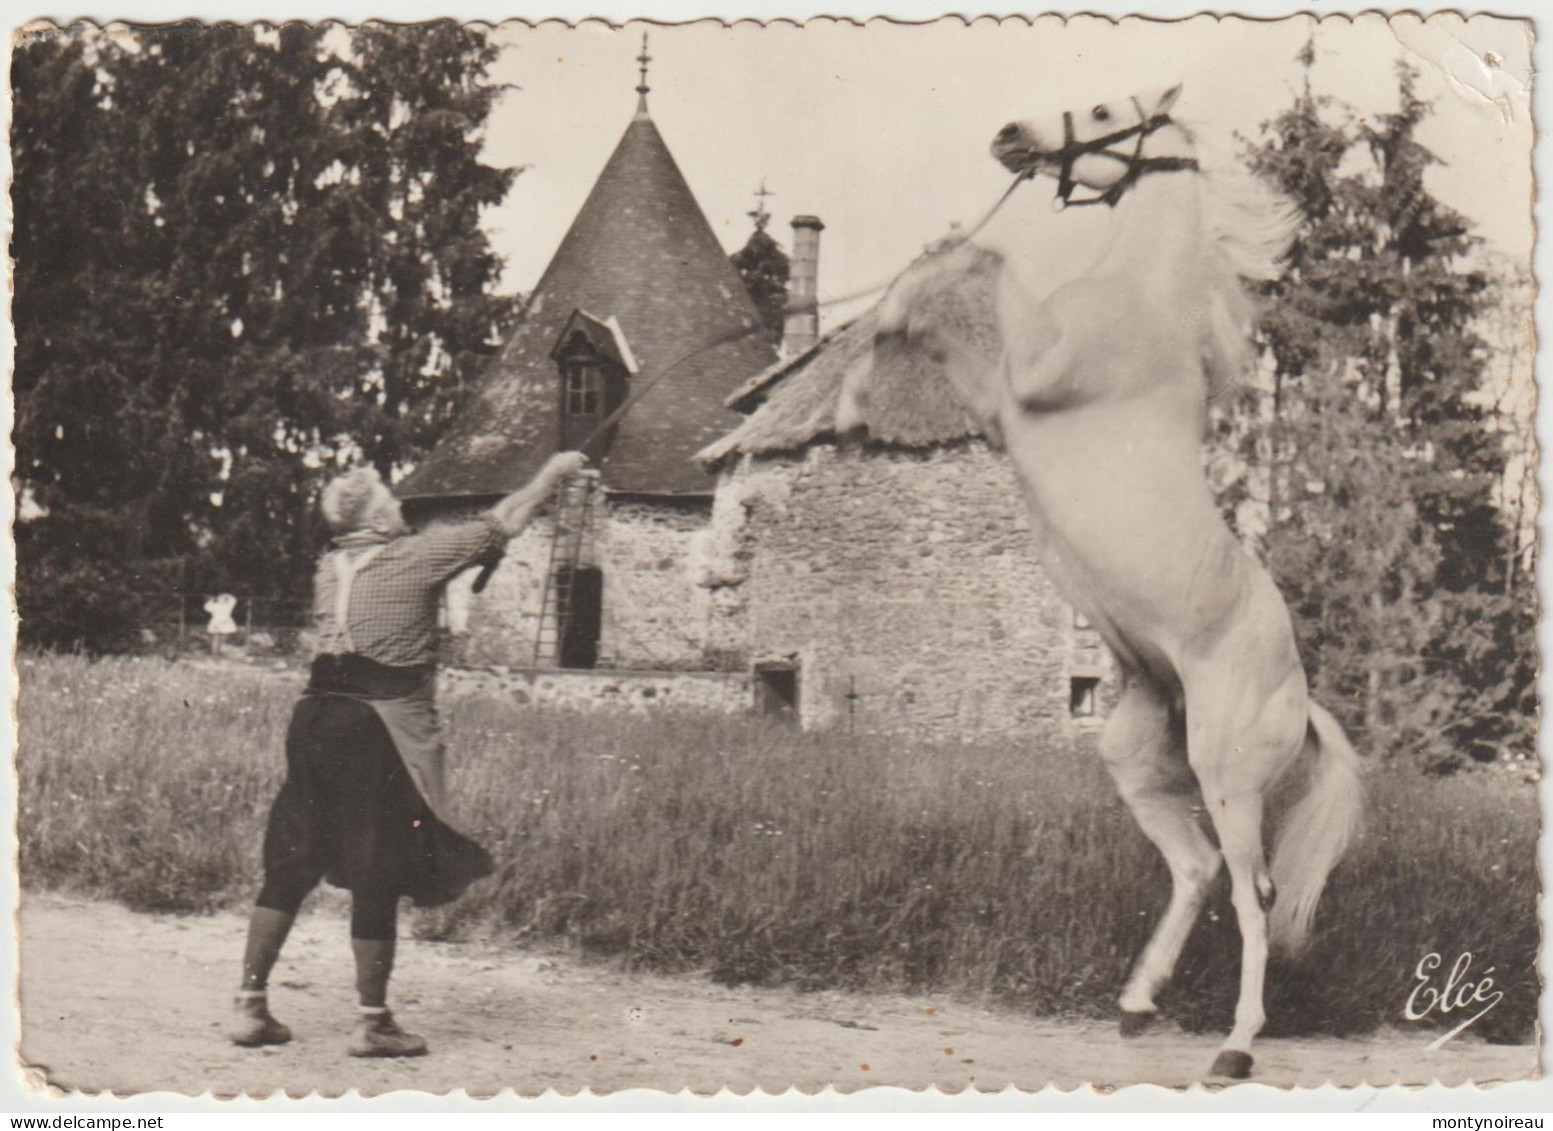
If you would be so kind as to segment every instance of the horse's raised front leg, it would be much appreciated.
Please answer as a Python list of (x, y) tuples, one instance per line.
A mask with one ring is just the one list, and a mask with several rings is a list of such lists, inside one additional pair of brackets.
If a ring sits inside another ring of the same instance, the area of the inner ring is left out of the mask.
[(1172, 880), (1171, 898), (1164, 914), (1133, 969), (1120, 1000), (1123, 1036), (1138, 1036), (1155, 1016), (1155, 995), (1168, 982), (1219, 867), (1220, 857), (1191, 812), (1197, 789), (1187, 762), (1183, 728), (1151, 685), (1129, 673), (1119, 703), (1108, 721), (1099, 746), (1102, 758), (1140, 828), (1165, 858)]
[(1110, 378), (1097, 380), (1096, 363), (1112, 366), (1123, 354), (1117, 350), (1118, 333), (1123, 326), (1128, 343), (1144, 332), (1135, 288), (1119, 285), (1112, 278), (1099, 283), (1084, 278), (1061, 287), (1031, 316), (1026, 308), (1016, 320), (1011, 318), (1007, 294), (1000, 296), (1000, 327), (1004, 336), (1008, 393), (1021, 411), (1034, 414), (1058, 412), (1103, 394)]
[(1010, 394), (1018, 408), (1029, 413), (1055, 412), (1079, 402), (1085, 391), (1078, 365), (1078, 350), (1073, 333), (1064, 333), (1051, 347), (1037, 359), (1022, 365), (1010, 360), (1006, 371)]

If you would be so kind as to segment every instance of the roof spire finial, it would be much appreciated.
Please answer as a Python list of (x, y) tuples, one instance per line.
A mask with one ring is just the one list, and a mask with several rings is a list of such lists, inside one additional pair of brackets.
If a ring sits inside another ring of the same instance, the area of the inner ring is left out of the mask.
[(642, 37), (642, 47), (641, 54), (636, 57), (640, 67), (640, 81), (635, 89), (639, 95), (637, 115), (647, 115), (647, 104), (646, 97), (650, 90), (647, 80), (648, 64), (652, 61), (652, 57), (648, 54), (648, 32), (644, 29)]
[(763, 176), (759, 187), (754, 194), (757, 198), (757, 208), (747, 213), (753, 220), (757, 232), (764, 231), (769, 222), (771, 215), (765, 206), (766, 198), (777, 195), (766, 188), (766, 181)]

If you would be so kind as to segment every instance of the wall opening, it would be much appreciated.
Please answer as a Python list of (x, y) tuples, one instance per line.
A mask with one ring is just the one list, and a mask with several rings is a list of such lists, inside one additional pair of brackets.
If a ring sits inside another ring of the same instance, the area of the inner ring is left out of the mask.
[(557, 596), (565, 595), (565, 612), (560, 629), (558, 667), (576, 669), (594, 669), (598, 663), (602, 630), (603, 594), (603, 570), (591, 567), (563, 568), (556, 570)]
[(797, 663), (768, 663), (756, 665), (754, 673), (755, 709), (757, 714), (795, 722), (799, 721), (799, 671)]
[(1097, 712), (1097, 700), (1100, 681), (1098, 677), (1075, 676), (1070, 679), (1070, 714), (1075, 717), (1093, 717)]

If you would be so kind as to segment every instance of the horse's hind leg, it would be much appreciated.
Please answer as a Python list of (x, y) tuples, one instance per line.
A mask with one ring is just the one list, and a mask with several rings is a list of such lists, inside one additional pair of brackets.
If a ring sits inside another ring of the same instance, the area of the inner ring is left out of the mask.
[(1242, 795), (1230, 798), (1221, 796), (1209, 802), (1231, 884), (1231, 896), (1242, 938), (1242, 949), (1239, 993), (1232, 1031), (1221, 1047), (1209, 1074), (1240, 1079), (1249, 1076), (1252, 1064), (1250, 1045), (1265, 1023), (1264, 985), (1268, 951), (1268, 912), (1275, 894), (1263, 853), (1261, 837), (1263, 802), (1261, 795)]
[(1219, 856), (1192, 813), (1197, 788), (1186, 759), (1183, 734), (1179, 721), (1152, 686), (1134, 676), (1128, 676), (1119, 703), (1107, 723), (1100, 745), (1102, 758), (1140, 828), (1165, 858), (1173, 883), (1167, 909), (1133, 969), (1120, 1000), (1123, 1036), (1132, 1036), (1142, 1031), (1155, 1014), (1154, 996), (1169, 979), (1219, 866)]
[(1276, 895), (1264, 852), (1262, 830), (1266, 792), (1299, 754), (1304, 731), (1304, 681), (1302, 672), (1268, 696), (1231, 696), (1232, 681), (1224, 677), (1215, 684), (1215, 695), (1188, 702), (1190, 763), (1200, 785), (1231, 882), (1231, 896), (1242, 938), (1240, 985), (1233, 1027), (1210, 1071), (1213, 1076), (1247, 1078), (1252, 1067), (1251, 1044), (1265, 1022), (1263, 995), (1268, 951), (1268, 914)]

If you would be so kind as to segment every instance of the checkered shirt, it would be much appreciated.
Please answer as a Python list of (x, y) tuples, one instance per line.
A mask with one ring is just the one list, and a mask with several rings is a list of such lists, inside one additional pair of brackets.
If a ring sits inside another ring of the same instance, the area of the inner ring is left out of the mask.
[[(434, 525), (420, 533), (402, 536), (381, 544), (383, 548), (357, 572), (351, 585), (347, 625), (350, 649), (377, 662), (396, 667), (409, 667), (436, 662), (439, 599), (448, 581), (486, 555), (500, 550), (508, 538), (489, 515), (472, 520)], [(347, 554), (354, 558), (375, 544), (368, 542), (338, 548), (325, 555), (315, 576), (314, 605), (321, 652), (346, 651), (335, 622), (337, 580), (335, 555)]]

